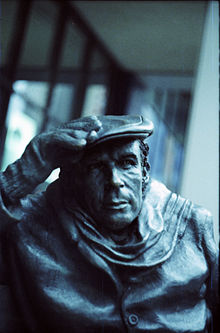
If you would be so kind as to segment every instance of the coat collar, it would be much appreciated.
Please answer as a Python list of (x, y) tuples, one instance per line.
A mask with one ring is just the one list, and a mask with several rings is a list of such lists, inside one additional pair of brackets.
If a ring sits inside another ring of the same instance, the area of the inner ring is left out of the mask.
[(179, 196), (171, 192), (162, 184), (153, 180), (150, 181), (143, 203), (141, 213), (137, 219), (133, 224), (133, 236), (138, 235), (137, 237), (131, 237), (127, 244), (123, 245), (119, 245), (108, 239), (103, 234), (97, 227), (96, 223), (79, 207), (74, 199), (71, 199), (71, 206), (64, 199), (61, 189), (61, 185), (58, 179), (58, 181), (50, 185), (46, 193), (47, 197), (54, 207), (64, 231), (68, 234), (68, 238), (80, 244), (79, 248), (81, 252), (84, 251), (99, 257), (102, 261), (125, 267), (139, 268), (150, 267), (163, 262), (170, 257), (175, 247), (178, 237), (179, 230), (183, 215), (187, 213), (188, 202)]

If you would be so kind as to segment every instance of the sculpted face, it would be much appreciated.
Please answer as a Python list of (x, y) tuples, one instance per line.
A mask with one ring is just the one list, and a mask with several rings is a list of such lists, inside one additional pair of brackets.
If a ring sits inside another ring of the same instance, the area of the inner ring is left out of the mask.
[(138, 139), (134, 141), (108, 142), (90, 150), (80, 163), (82, 185), (84, 189), (83, 194), (83, 199), (87, 212), (97, 223), (110, 230), (120, 230), (132, 223), (139, 213), (141, 208), (142, 200), (142, 176), (141, 153)]

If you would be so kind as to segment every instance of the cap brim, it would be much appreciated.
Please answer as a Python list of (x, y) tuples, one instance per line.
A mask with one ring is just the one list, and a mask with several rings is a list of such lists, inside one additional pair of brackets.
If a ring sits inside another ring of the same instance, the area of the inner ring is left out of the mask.
[(132, 116), (126, 115), (124, 116), (103, 116), (97, 117), (102, 124), (102, 126), (98, 132), (97, 131), (97, 136), (94, 141), (88, 144), (87, 149), (101, 143), (111, 140), (123, 138), (130, 138), (145, 139), (149, 137), (153, 132), (154, 127), (151, 121), (141, 116)]

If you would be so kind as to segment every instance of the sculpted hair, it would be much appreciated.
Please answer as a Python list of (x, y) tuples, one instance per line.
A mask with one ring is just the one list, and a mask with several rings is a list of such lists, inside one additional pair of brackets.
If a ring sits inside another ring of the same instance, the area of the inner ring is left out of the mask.
[(146, 188), (149, 181), (150, 165), (148, 162), (149, 147), (147, 143), (140, 139), (139, 141), (141, 153), (142, 173), (143, 171), (142, 186), (142, 191), (144, 195)]

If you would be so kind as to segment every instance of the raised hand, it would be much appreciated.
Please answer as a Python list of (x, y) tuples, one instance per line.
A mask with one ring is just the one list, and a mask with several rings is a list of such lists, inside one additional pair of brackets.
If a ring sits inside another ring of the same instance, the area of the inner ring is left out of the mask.
[[(42, 159), (44, 163), (47, 163), (51, 170), (69, 162), (75, 163), (81, 158), (83, 151), (87, 143), (90, 143), (96, 138), (97, 132), (101, 127), (101, 122), (95, 117), (86, 117), (62, 125), (54, 130), (47, 132), (45, 132), (35, 137), (30, 144), (35, 147), (35, 150), (38, 150)], [(27, 151), (29, 148), (27, 146)]]
[(43, 182), (50, 174), (55, 169), (62, 166), (79, 161), (83, 154), (83, 150), (87, 143), (91, 143), (97, 136), (97, 132), (102, 126), (101, 122), (95, 117), (86, 117), (65, 124), (56, 129), (40, 134), (33, 138), (26, 148), (21, 158), (16, 161), (12, 164), (8, 166), (4, 173), (1, 174), (0, 181), (0, 188), (8, 199), (5, 201), (15, 201), (29, 193), (39, 184)]

